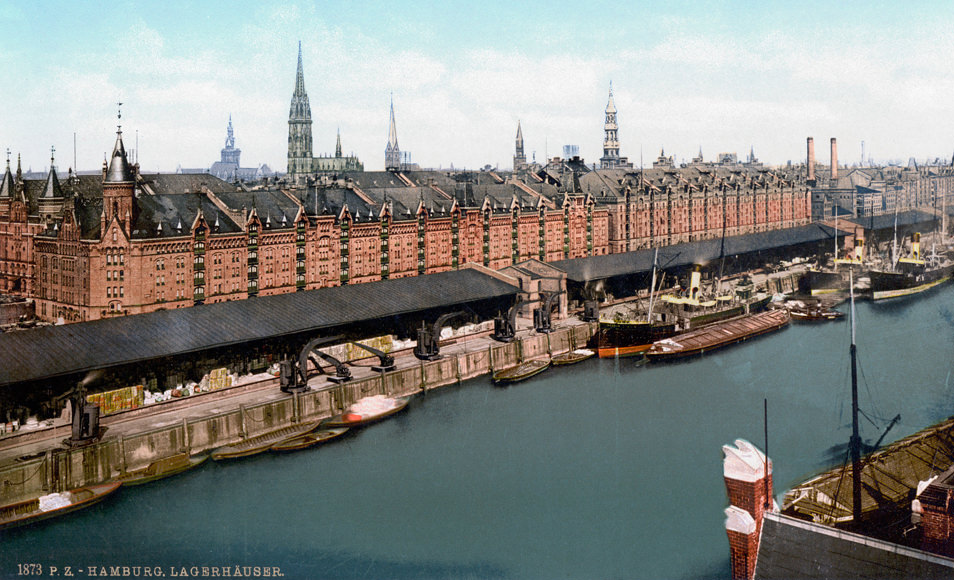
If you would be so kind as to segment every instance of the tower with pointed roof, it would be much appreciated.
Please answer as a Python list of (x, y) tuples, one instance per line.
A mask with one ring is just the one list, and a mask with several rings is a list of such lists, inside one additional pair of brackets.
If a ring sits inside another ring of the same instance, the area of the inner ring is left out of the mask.
[(227, 131), (227, 136), (225, 146), (221, 151), (221, 163), (234, 163), (236, 167), (240, 167), (240, 160), (241, 150), (235, 147), (235, 142), (232, 123), (231, 115), (229, 115), (229, 121)]
[(393, 101), (392, 95), (390, 107), (390, 115), (389, 134), (388, 141), (385, 152), (385, 167), (386, 171), (398, 171), (401, 167), (401, 155), (396, 134), (396, 128)]
[(513, 170), (516, 172), (526, 170), (527, 164), (524, 147), (524, 141), (522, 133), (522, 129), (520, 121), (518, 119), (518, 126), (515, 141), (515, 154), (513, 160)]
[(287, 174), (291, 177), (296, 179), (308, 175), (312, 172), (312, 123), (310, 106), (304, 83), (301, 45), (299, 41), (298, 62), (295, 89), (291, 100), (289, 116), (288, 151)]
[[(138, 213), (135, 201), (135, 176), (129, 164), (122, 139), (121, 125), (117, 124), (117, 136), (112, 155), (103, 182), (103, 210), (101, 216), (101, 235), (106, 236), (106, 228), (114, 219), (118, 221), (129, 236)], [(118, 117), (121, 121), (121, 112)]]
[(600, 168), (605, 169), (619, 167), (620, 165), (617, 114), (613, 94), (612, 81), (610, 84), (608, 101), (605, 112), (604, 132), (603, 155), (600, 159)]

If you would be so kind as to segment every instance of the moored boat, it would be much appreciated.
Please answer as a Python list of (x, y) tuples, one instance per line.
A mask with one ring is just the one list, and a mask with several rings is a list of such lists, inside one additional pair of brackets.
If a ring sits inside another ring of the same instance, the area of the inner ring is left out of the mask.
[(111, 482), (107, 483), (85, 486), (61, 493), (52, 493), (16, 503), (0, 506), (0, 530), (27, 525), (76, 511), (93, 505), (101, 501), (114, 492), (121, 486), (123, 482)]
[(349, 430), (346, 426), (340, 428), (319, 430), (283, 440), (270, 446), (270, 451), (277, 452), (285, 452), (294, 451), (311, 447), (328, 441), (343, 434)]
[(589, 349), (577, 349), (564, 353), (556, 354), (551, 357), (551, 361), (554, 366), (564, 366), (578, 363), (588, 359), (594, 356), (595, 352)]
[(115, 481), (119, 481), (128, 486), (144, 484), (167, 477), (173, 476), (203, 464), (209, 458), (208, 454), (191, 456), (187, 453), (179, 453), (172, 456), (160, 459), (139, 470), (129, 471), (116, 477)]
[(322, 422), (322, 428), (327, 429), (342, 427), (357, 427), (366, 425), (396, 414), (408, 406), (411, 396), (393, 398), (380, 395), (362, 398), (352, 405), (347, 412), (328, 418)]
[(499, 370), (493, 373), (492, 379), (495, 384), (512, 383), (525, 380), (542, 372), (548, 368), (551, 363), (550, 359), (537, 359), (525, 361), (515, 366)]
[(827, 321), (841, 319), (845, 314), (836, 310), (826, 308), (820, 305), (812, 305), (808, 306), (799, 307), (788, 309), (793, 320), (812, 321)]
[(211, 457), (215, 461), (245, 457), (263, 452), (276, 443), (308, 433), (318, 428), (319, 422), (311, 422), (305, 424), (289, 426), (246, 439), (233, 444), (220, 447), (212, 452)]
[(783, 308), (738, 317), (691, 331), (654, 343), (645, 355), (651, 360), (664, 360), (685, 357), (704, 353), (760, 335), (780, 329), (788, 324), (790, 319), (789, 312)]
[(926, 258), (921, 254), (920, 233), (914, 233), (912, 237), (912, 247), (911, 256), (898, 259), (896, 265), (890, 269), (871, 270), (869, 274), (872, 299), (877, 300), (906, 296), (922, 292), (948, 281), (954, 276), (954, 263), (945, 256), (932, 255)]

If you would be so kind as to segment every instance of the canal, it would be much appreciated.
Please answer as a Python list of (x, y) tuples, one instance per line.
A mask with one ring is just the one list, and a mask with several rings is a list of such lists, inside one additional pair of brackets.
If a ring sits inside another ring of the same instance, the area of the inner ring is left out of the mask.
[[(201, 567), (276, 566), (289, 578), (728, 578), (729, 564), (722, 509), (726, 506), (720, 446), (741, 437), (763, 446), (762, 399), (769, 399), (769, 452), (774, 461), (777, 498), (793, 484), (841, 459), (851, 430), (847, 317), (838, 323), (794, 324), (783, 331), (692, 360), (639, 367), (630, 360), (592, 360), (507, 387), (494, 387), (486, 377), (419, 395), (405, 413), (322, 447), (287, 455), (263, 455), (224, 464), (209, 464), (191, 473), (143, 487), (124, 489), (104, 504), (60, 520), (3, 534), (0, 577), (15, 577), (22, 562), (70, 568), (80, 578), (93, 566), (158, 566), (166, 574), (202, 572)], [(902, 417), (886, 439), (888, 443), (954, 414), (954, 387), (951, 380), (954, 345), (954, 287), (948, 286), (919, 298), (857, 306), (859, 367), (863, 439), (875, 441), (895, 413)]]

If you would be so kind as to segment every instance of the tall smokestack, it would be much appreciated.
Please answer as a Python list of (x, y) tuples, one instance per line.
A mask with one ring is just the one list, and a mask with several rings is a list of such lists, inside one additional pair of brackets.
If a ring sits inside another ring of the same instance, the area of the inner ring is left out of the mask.
[(831, 180), (833, 181), (837, 180), (838, 176), (838, 168), (837, 145), (836, 138), (832, 137), (831, 140)]
[(815, 181), (815, 159), (814, 144), (813, 137), (807, 137), (807, 159), (808, 175), (807, 177), (808, 181)]

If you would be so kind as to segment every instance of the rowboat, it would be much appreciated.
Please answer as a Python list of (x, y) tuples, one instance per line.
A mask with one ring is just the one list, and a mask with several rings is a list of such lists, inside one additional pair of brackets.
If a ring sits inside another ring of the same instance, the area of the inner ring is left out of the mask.
[(274, 444), (269, 449), (274, 452), (288, 452), (308, 448), (327, 441), (343, 434), (348, 431), (348, 428), (337, 428), (335, 429), (326, 429), (315, 431), (287, 439)]
[(198, 466), (208, 460), (209, 454), (204, 454), (192, 456), (184, 452), (154, 461), (144, 468), (127, 472), (116, 477), (115, 480), (129, 486), (145, 484), (163, 478), (173, 476)]
[(824, 308), (820, 306), (815, 307), (793, 308), (789, 311), (793, 320), (814, 321), (826, 321), (835, 320), (843, 317), (844, 313), (836, 310)]
[(233, 444), (224, 446), (213, 451), (211, 455), (213, 460), (233, 459), (253, 455), (265, 451), (275, 444), (288, 439), (297, 437), (315, 430), (320, 424), (316, 422), (286, 427), (243, 440)]
[(551, 361), (554, 366), (561, 366), (575, 364), (592, 357), (596, 354), (594, 351), (587, 349), (578, 349), (568, 352), (551, 356)]
[(62, 493), (50, 494), (11, 504), (0, 506), (0, 530), (28, 525), (88, 507), (101, 501), (120, 487), (123, 483), (118, 481), (101, 484), (85, 486)]
[(777, 309), (739, 317), (691, 331), (654, 343), (645, 355), (651, 360), (663, 360), (690, 356), (704, 353), (760, 335), (780, 329), (788, 324), (790, 319), (789, 311), (783, 309)]
[(366, 425), (383, 419), (399, 412), (407, 406), (410, 400), (410, 396), (394, 398), (379, 395), (361, 399), (352, 405), (347, 412), (331, 417), (322, 422), (322, 427), (326, 429), (345, 427), (357, 427)]
[(547, 369), (551, 363), (550, 359), (539, 359), (526, 361), (518, 365), (494, 372), (492, 379), (496, 383), (511, 383), (521, 381), (527, 379), (540, 373)]

